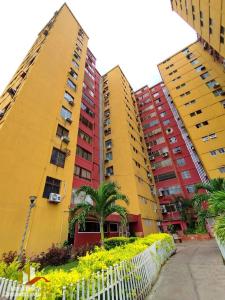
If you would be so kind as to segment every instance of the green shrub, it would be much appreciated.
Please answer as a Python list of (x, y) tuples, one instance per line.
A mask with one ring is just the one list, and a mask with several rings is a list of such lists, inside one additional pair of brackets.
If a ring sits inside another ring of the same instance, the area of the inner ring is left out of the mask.
[(119, 246), (125, 245), (127, 244), (132, 243), (138, 238), (134, 237), (129, 238), (125, 237), (114, 237), (110, 238), (104, 240), (105, 249), (108, 250), (112, 249)]
[(216, 221), (214, 226), (214, 230), (215, 234), (220, 241), (221, 243), (225, 243), (225, 216), (221, 216), (217, 218), (216, 217)]

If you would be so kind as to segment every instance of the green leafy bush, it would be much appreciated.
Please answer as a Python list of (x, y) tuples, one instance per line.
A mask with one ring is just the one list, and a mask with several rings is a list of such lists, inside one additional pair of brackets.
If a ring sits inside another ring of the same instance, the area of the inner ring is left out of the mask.
[(125, 237), (114, 237), (106, 239), (105, 238), (104, 243), (105, 249), (108, 250), (112, 249), (119, 246), (125, 245), (131, 243), (132, 243), (138, 238), (134, 237), (129, 238)]
[(98, 247), (95, 248), (94, 252), (88, 253), (84, 256), (79, 258), (77, 266), (68, 272), (59, 269), (44, 275), (43, 271), (37, 275), (43, 276), (51, 282), (47, 283), (43, 281), (38, 282), (37, 285), (45, 291), (45, 295), (41, 295), (43, 299), (53, 299), (61, 296), (62, 292), (62, 287), (66, 285), (68, 286), (72, 283), (74, 284), (83, 278), (88, 279), (92, 274), (105, 269), (126, 260), (128, 261), (141, 252), (157, 241), (161, 241), (165, 249), (169, 251), (173, 249), (174, 245), (172, 237), (168, 234), (159, 233), (161, 234), (152, 234), (144, 238), (136, 238), (136, 240), (133, 239), (133, 243), (129, 243), (118, 246), (108, 251), (105, 249)]
[(214, 226), (214, 231), (216, 235), (216, 236), (220, 241), (221, 243), (225, 243), (225, 216), (221, 216), (217, 218)]

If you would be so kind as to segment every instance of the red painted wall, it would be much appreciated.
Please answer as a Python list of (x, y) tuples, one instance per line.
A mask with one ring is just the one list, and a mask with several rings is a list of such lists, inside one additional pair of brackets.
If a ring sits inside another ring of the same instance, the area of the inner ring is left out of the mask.
[[(168, 157), (164, 158), (162, 155), (158, 156), (155, 155), (155, 159), (151, 161), (151, 165), (161, 162), (171, 157), (172, 164), (164, 167), (161, 166), (152, 171), (155, 177), (169, 172), (175, 172), (176, 178), (166, 180), (155, 183), (158, 190), (164, 189), (172, 186), (179, 185), (181, 188), (181, 195), (186, 198), (190, 198), (194, 195), (187, 191), (186, 186), (189, 185), (195, 184), (201, 181), (185, 143), (169, 105), (163, 91), (164, 84), (161, 82), (150, 88), (146, 86), (136, 92), (135, 95), (137, 100), (146, 142), (148, 151), (150, 157), (153, 153), (166, 147), (168, 148)], [(165, 220), (164, 224), (181, 224), (182, 229), (186, 228), (186, 224), (182, 221), (179, 212), (177, 212), (171, 217), (171, 213), (163, 214)], [(167, 196), (159, 196), (160, 204), (170, 203), (173, 199), (175, 195), (171, 195)], [(192, 178), (182, 179), (181, 172), (185, 170), (190, 172)], [(184, 166), (180, 166), (176, 163), (178, 158), (184, 158), (186, 162)], [(161, 128), (161, 132), (151, 136), (145, 136), (149, 133), (158, 128)], [(159, 123), (149, 128), (144, 128), (146, 124), (148, 124), (155, 120)], [(176, 147), (181, 147), (181, 153), (174, 154), (172, 150)], [(164, 138), (165, 142), (158, 144), (154, 144), (153, 142), (160, 138)], [(176, 142), (171, 144), (170, 140), (171, 136), (176, 138)], [(165, 125), (162, 121), (169, 120), (169, 124)], [(168, 128), (172, 128), (172, 132), (168, 134), (167, 131)], [(165, 111), (165, 116), (159, 115)], [(167, 221), (169, 216), (173, 220)], [(145, 96), (147, 94), (150, 96)]]

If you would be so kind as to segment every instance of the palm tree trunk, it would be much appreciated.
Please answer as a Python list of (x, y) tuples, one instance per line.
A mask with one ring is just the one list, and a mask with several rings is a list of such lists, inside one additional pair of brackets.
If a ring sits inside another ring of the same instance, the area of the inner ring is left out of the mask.
[(102, 217), (100, 220), (100, 227), (101, 241), (101, 247), (105, 248), (104, 247), (104, 223)]

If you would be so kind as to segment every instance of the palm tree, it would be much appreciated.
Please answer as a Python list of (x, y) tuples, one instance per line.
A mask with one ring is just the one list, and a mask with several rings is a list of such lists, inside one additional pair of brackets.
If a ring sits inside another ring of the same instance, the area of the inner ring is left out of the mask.
[(209, 210), (216, 216), (220, 215), (224, 215), (225, 213), (225, 189), (224, 191), (220, 191), (214, 192), (212, 193), (209, 199)]
[[(196, 184), (195, 188), (195, 192), (196, 192), (193, 198), (193, 203), (196, 209), (199, 210), (202, 208), (202, 203), (207, 202), (210, 198), (212, 193), (219, 191), (225, 191), (225, 178), (214, 178), (216, 179), (212, 179), (207, 183), (202, 183)], [(204, 189), (207, 193), (198, 193), (200, 189)]]
[(89, 217), (98, 221), (100, 226), (101, 242), (102, 247), (104, 247), (104, 224), (108, 216), (116, 212), (121, 218), (122, 224), (125, 224), (127, 220), (127, 210), (115, 202), (119, 200), (127, 204), (129, 203), (127, 196), (123, 194), (119, 193), (119, 189), (118, 185), (114, 182), (103, 182), (96, 191), (95, 189), (88, 186), (83, 186), (78, 189), (76, 193), (77, 195), (81, 192), (83, 192), (91, 197), (93, 204), (84, 201), (78, 204), (70, 210), (70, 232), (74, 230), (74, 226), (77, 221), (85, 229), (85, 220)]
[[(195, 186), (196, 192), (192, 200), (193, 200), (193, 204), (197, 213), (197, 215), (198, 223), (201, 228), (205, 227), (205, 219), (208, 218), (215, 216), (215, 215), (218, 211), (221, 204), (218, 202), (222, 201), (223, 197), (223, 193), (225, 192), (225, 178), (214, 178), (216, 179), (212, 179), (207, 183), (200, 183)], [(206, 193), (198, 193), (201, 189), (205, 189)], [(209, 207), (207, 209), (207, 206), (204, 207), (203, 203), (208, 203)]]

